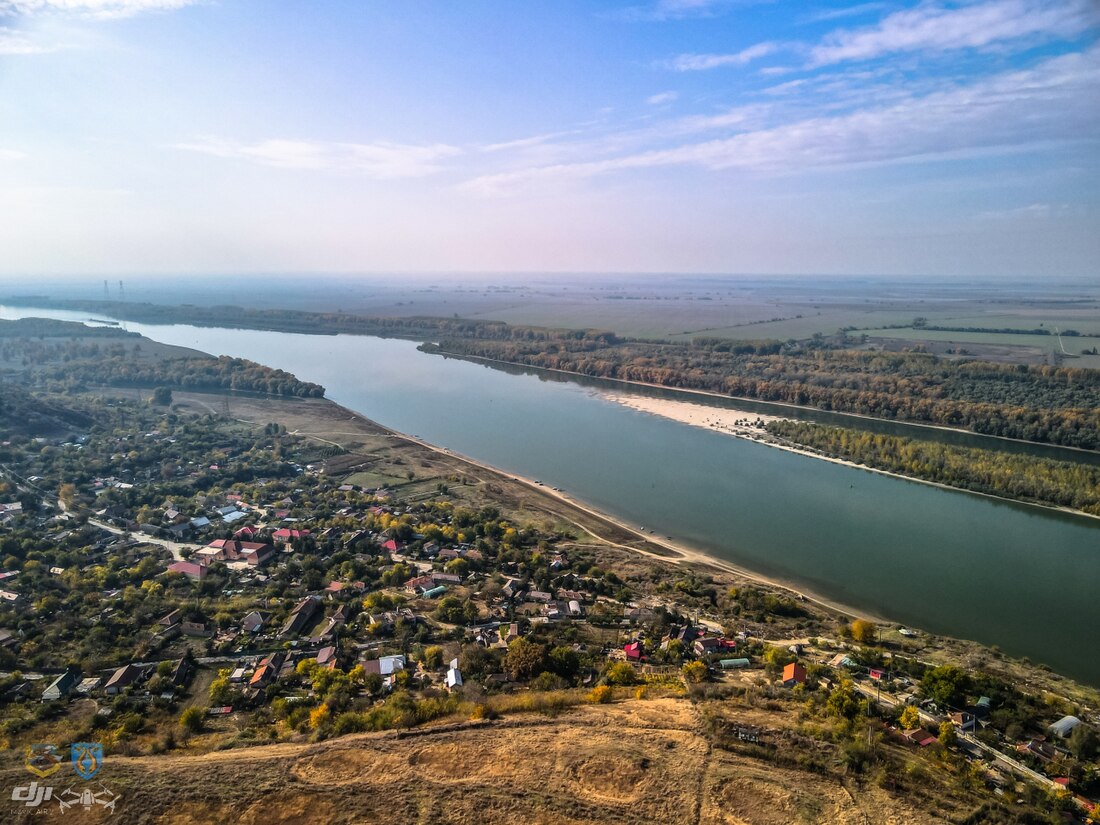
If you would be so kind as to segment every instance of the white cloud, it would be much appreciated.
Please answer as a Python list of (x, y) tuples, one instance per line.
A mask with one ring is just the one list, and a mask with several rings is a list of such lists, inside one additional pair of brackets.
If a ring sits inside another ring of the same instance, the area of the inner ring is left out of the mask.
[(824, 9), (809, 13), (797, 21), (802, 24), (821, 22), (863, 15), (888, 8), (888, 4), (884, 2), (869, 2), (853, 6), (829, 9)]
[(680, 72), (709, 70), (720, 67), (744, 65), (754, 60), (771, 54), (778, 50), (778, 44), (770, 42), (764, 42), (746, 48), (736, 53), (724, 54), (682, 54), (664, 63), (667, 68)]
[(673, 102), (678, 98), (678, 93), (671, 91), (652, 95), (646, 99), (646, 103), (650, 105), (661, 105)]
[(949, 6), (938, 3), (922, 3), (914, 8), (892, 13), (875, 25), (853, 30), (839, 30), (832, 33), (810, 51), (812, 66), (821, 66), (849, 60), (866, 60), (897, 52), (940, 51), (985, 47), (998, 42), (1040, 36), (1073, 37), (1100, 23), (1100, 5), (1094, 0), (987, 0), (972, 5)]
[(0, 18), (7, 17), (27, 16), (48, 13), (63, 13), (102, 18), (116, 18), (127, 17), (151, 11), (172, 11), (194, 4), (200, 0), (0, 0)]
[(19, 151), (0, 148), (0, 161), (14, 161), (23, 159), (27, 157), (26, 153)]
[(421, 177), (441, 170), (440, 161), (461, 153), (458, 148), (442, 144), (422, 145), (410, 145), (385, 142), (366, 144), (274, 139), (248, 144), (215, 138), (204, 138), (196, 141), (177, 144), (172, 148), (206, 154), (222, 158), (244, 160), (263, 165), (287, 169), (316, 170), (353, 170), (377, 179), (389, 179)]
[[(1029, 70), (1009, 72), (963, 86), (952, 86), (920, 96), (906, 97), (892, 103), (829, 117), (818, 116), (767, 127), (751, 127), (730, 137), (637, 152), (629, 155), (513, 171), (476, 178), (465, 186), (482, 193), (499, 193), (537, 181), (586, 178), (624, 170), (674, 166), (693, 166), (713, 170), (737, 168), (767, 174), (785, 174), (809, 169), (906, 162), (996, 153), (1066, 141), (1095, 141), (1100, 128), (1100, 46), (1086, 52), (1052, 58)], [(730, 126), (747, 113), (733, 111)]]

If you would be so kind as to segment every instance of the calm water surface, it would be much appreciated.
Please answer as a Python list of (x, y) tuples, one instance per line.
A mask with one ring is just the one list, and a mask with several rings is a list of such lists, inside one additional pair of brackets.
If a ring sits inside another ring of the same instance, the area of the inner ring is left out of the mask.
[[(509, 471), (539, 479), (635, 525), (641, 525), (761, 574), (786, 579), (825, 597), (934, 632), (974, 639), (1052, 666), (1057, 671), (1100, 686), (1100, 522), (900, 480), (797, 455), (631, 410), (604, 398), (591, 387), (419, 353), (414, 342), (355, 336), (320, 336), (179, 326), (153, 326), (126, 322), (124, 327), (158, 341), (255, 360), (327, 386), (328, 397), (381, 423)], [(0, 318), (39, 316), (85, 321), (87, 314), (0, 307)]]

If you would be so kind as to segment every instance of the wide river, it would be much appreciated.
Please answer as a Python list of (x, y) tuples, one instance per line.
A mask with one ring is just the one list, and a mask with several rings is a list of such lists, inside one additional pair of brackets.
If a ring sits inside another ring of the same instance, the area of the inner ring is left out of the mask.
[[(127, 322), (124, 327), (158, 341), (251, 359), (325, 385), (328, 397), (382, 424), (517, 474), (538, 478), (607, 513), (765, 576), (781, 579), (827, 599), (933, 632), (977, 640), (1046, 664), (1067, 675), (1100, 687), (1100, 521), (928, 486), (802, 456), (625, 408), (592, 387), (420, 353), (413, 342), (360, 336), (323, 336), (182, 326), (156, 326)], [(33, 316), (86, 321), (87, 314), (0, 306), (0, 319)]]

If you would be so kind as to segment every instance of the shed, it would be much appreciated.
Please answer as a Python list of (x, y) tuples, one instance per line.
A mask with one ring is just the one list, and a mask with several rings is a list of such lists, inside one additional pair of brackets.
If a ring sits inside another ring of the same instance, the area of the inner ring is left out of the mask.
[(1081, 724), (1081, 720), (1074, 716), (1068, 715), (1049, 726), (1048, 730), (1053, 734), (1063, 738), (1067, 738), (1077, 726)]
[(721, 659), (719, 664), (722, 669), (736, 669), (748, 667), (750, 666), (750, 660), (747, 658), (729, 658), (727, 659)]

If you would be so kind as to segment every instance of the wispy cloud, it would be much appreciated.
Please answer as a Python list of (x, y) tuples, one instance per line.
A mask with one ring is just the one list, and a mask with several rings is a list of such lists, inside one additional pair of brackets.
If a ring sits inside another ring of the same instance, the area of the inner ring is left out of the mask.
[(1040, 202), (1018, 207), (1006, 209), (983, 211), (974, 216), (977, 220), (986, 221), (1031, 220), (1046, 220), (1068, 212), (1072, 208), (1067, 203), (1053, 204)]
[(721, 54), (683, 54), (664, 62), (664, 66), (673, 70), (681, 72), (694, 71), (702, 71), (722, 67), (744, 65), (752, 61), (776, 52), (779, 48), (778, 44), (770, 42), (763, 42), (749, 47), (735, 53)]
[(445, 144), (415, 145), (380, 142), (366, 144), (292, 140), (268, 140), (249, 144), (215, 138), (204, 138), (199, 140), (177, 144), (171, 148), (200, 153), (228, 159), (243, 160), (276, 168), (307, 170), (344, 170), (355, 171), (377, 179), (392, 179), (421, 177), (441, 171), (440, 161), (461, 153), (460, 149)]
[(660, 21), (675, 20), (694, 17), (711, 17), (734, 5), (748, 5), (755, 0), (656, 0), (644, 5), (632, 5), (619, 10), (614, 16), (631, 21)]
[(59, 50), (62, 46), (56, 45), (50, 45), (34, 41), (23, 32), (7, 27), (0, 27), (0, 56), (8, 56), (42, 54)]
[(1100, 5), (1094, 0), (987, 0), (972, 5), (952, 6), (937, 3), (923, 3), (914, 8), (892, 13), (875, 25), (856, 29), (835, 31), (810, 50), (811, 66), (822, 66), (850, 60), (866, 60), (898, 52), (929, 51), (938, 52), (986, 47), (996, 43), (1033, 37), (1050, 36), (1065, 38), (1078, 35), (1100, 24)]
[(673, 102), (678, 98), (678, 93), (671, 91), (650, 95), (646, 100), (646, 104), (657, 106)]
[(23, 159), (27, 157), (26, 153), (20, 151), (0, 148), (0, 161), (14, 161)]
[(852, 6), (838, 8), (822, 9), (808, 13), (797, 20), (802, 24), (824, 22), (858, 16), (886, 9), (890, 4), (883, 2), (868, 2)]
[(49, 13), (59, 13), (101, 18), (115, 18), (128, 17), (151, 11), (170, 11), (196, 4), (200, 0), (0, 0), (0, 18), (28, 16)]
[(831, 117), (812, 117), (760, 128), (749, 128), (730, 137), (659, 148), (592, 161), (518, 170), (477, 178), (466, 184), (468, 189), (493, 195), (540, 181), (586, 178), (625, 170), (675, 166), (694, 166), (710, 170), (741, 169), (766, 174), (782, 174), (810, 169), (919, 161), (1013, 151), (1054, 141), (1093, 140), (1100, 129), (1100, 46), (1086, 52), (1052, 58), (1029, 70), (1005, 73), (966, 85), (953, 85), (931, 93)]

